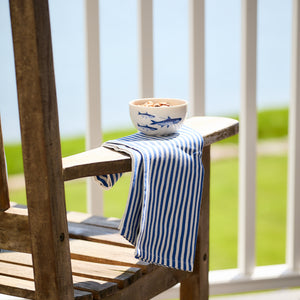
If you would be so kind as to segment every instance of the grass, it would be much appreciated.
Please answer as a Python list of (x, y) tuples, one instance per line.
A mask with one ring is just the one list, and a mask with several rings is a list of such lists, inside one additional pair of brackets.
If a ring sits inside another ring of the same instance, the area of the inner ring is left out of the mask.
[[(280, 264), (285, 262), (286, 204), (287, 182), (287, 156), (260, 156), (257, 161), (257, 191), (256, 214), (256, 264), (259, 266), (273, 264)], [(214, 270), (216, 269), (235, 268), (237, 265), (237, 239), (238, 217), (238, 161), (236, 158), (212, 163), (211, 172), (211, 203), (210, 236), (210, 269)]]
[[(272, 139), (286, 137), (288, 134), (288, 108), (281, 108), (279, 109), (272, 109), (259, 111), (257, 115), (257, 126), (258, 130), (257, 134), (258, 140)], [(238, 143), (238, 135), (229, 138), (225, 140), (218, 142), (221, 143)], [(236, 115), (232, 118), (239, 119)]]
[(281, 157), (265, 157), (258, 161), (257, 192), (257, 210), (256, 237), (257, 251), (258, 255), (257, 260), (257, 265), (266, 265), (274, 263), (276, 264), (285, 263), (286, 215), (287, 185), (287, 156)]
[[(223, 160), (225, 161), (212, 162), (211, 169), (211, 184), (210, 207), (210, 270), (219, 269), (232, 268), (236, 267), (237, 253), (237, 238), (238, 198), (238, 163), (237, 159)], [(224, 174), (228, 174), (228, 176), (224, 176)]]

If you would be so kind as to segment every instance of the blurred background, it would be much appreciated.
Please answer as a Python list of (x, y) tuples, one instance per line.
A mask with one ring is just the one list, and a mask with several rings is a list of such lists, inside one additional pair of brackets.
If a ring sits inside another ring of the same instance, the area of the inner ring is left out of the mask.
[[(287, 144), (291, 72), (292, 0), (258, 0), (257, 15), (257, 112), (258, 135), (257, 154), (255, 237), (256, 267), (286, 264), (287, 175), (288, 169)], [(99, 0), (100, 7), (101, 113), (104, 141), (135, 132), (128, 114), (128, 101), (139, 97), (138, 83), (137, 0)], [(49, 0), (56, 81), (63, 157), (85, 150), (86, 114), (86, 65), (84, 0)], [(210, 0), (205, 2), (205, 86), (206, 114), (239, 118), (241, 91), (241, 0)], [(210, 264), (210, 270), (219, 270), (237, 268), (238, 252), (238, 203), (239, 175), (238, 136), (213, 146), (212, 151), (211, 184)], [(189, 99), (189, 39), (188, 0), (153, 0), (154, 76), (154, 96)], [(0, 109), (7, 161), (11, 201), (26, 204), (23, 175), (13, 54), (8, 1), (0, 0)], [(121, 217), (125, 206), (131, 174), (125, 174), (115, 188), (104, 193), (104, 216)], [(67, 209), (86, 212), (86, 181), (66, 182)], [(99, 132), (99, 142), (103, 136)]]
[[(102, 121), (104, 131), (113, 130), (131, 126), (127, 107), (128, 101), (138, 97), (137, 1), (133, 0), (100, 0), (100, 34)], [(65, 137), (84, 134), (86, 123), (85, 105), (86, 101), (85, 84), (85, 41), (84, 0), (79, 0), (49, 0), (52, 32), (57, 93), (59, 106), (61, 135)], [(241, 0), (206, 0), (206, 62), (206, 115), (237, 115), (240, 107), (240, 55), (241, 33)], [(257, 79), (257, 103), (259, 109), (287, 106), (289, 100), (290, 76), (292, 0), (260, 0), (258, 4)], [(154, 97), (172, 97), (189, 99), (188, 0), (153, 0), (154, 62)], [(5, 142), (19, 141), (16, 89), (8, 1), (0, 1), (0, 112), (5, 108), (5, 113), (1, 114)]]

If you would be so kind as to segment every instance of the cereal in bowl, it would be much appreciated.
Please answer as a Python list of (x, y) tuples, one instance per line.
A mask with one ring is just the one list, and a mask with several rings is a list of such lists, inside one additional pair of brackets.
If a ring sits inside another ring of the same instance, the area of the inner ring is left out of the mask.
[(166, 102), (158, 102), (154, 103), (153, 101), (148, 101), (142, 104), (141, 105), (141, 106), (148, 107), (164, 107), (162, 106), (168, 107), (171, 105)]

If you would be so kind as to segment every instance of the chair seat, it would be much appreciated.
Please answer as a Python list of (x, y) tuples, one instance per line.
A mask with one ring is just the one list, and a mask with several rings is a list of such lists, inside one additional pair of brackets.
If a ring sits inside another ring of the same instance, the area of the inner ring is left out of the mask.
[[(102, 299), (107, 297), (110, 299), (118, 299), (119, 295), (124, 295), (124, 289), (134, 284), (133, 291), (127, 291), (129, 299), (140, 299), (137, 290), (140, 285), (139, 280), (144, 288), (147, 275), (154, 278), (158, 273), (162, 274), (169, 283), (170, 287), (189, 275), (189, 273), (156, 266), (139, 260), (134, 258), (134, 247), (125, 239), (119, 234), (118, 227), (120, 220), (113, 218), (108, 218), (92, 216), (88, 214), (73, 212), (67, 214), (70, 239), (71, 259), (75, 299)], [(0, 253), (0, 292), (25, 298), (34, 299), (34, 278), (31, 254), (18, 252), (9, 251)], [(27, 214), (27, 210), (23, 208), (15, 208), (24, 210), (24, 214)], [(131, 296), (134, 290), (137, 297)], [(151, 281), (150, 279), (148, 289), (151, 289)]]

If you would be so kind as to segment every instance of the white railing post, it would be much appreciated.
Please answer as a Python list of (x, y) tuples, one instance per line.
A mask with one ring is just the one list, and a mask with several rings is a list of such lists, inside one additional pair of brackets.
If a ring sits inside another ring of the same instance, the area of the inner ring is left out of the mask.
[(190, 73), (190, 114), (193, 115), (199, 115), (197, 116), (205, 115), (205, 0), (189, 0), (189, 39), (190, 47), (189, 45), (190, 57), (189, 67)]
[(241, 16), (242, 20), (241, 43), (241, 98), (239, 155), (240, 159), (239, 164), (239, 221), (238, 244), (238, 267), (243, 274), (251, 274), (255, 266), (255, 212), (256, 190), (256, 142), (257, 138), (256, 93), (256, 58), (257, 24), (257, 0), (242, 0), (242, 11)]
[(300, 0), (293, 0), (293, 15), (292, 38), (291, 72), (291, 90), (289, 114), (289, 133), (288, 180), (288, 191), (287, 214), (287, 228), (286, 261), (289, 268), (294, 271), (300, 271), (300, 191), (300, 113), (300, 33)]
[[(99, 0), (85, 0), (85, 13), (86, 35), (86, 69), (87, 115), (86, 150), (100, 146), (102, 134), (101, 123), (101, 103), (100, 80), (100, 50), (99, 19)], [(90, 177), (87, 181), (87, 204), (88, 212), (97, 215), (103, 215), (103, 193), (95, 181)]]
[(139, 64), (139, 70), (138, 74), (139, 78), (139, 97), (144, 98), (149, 97), (153, 97), (154, 92), (153, 75), (153, 7), (152, 0), (138, 0), (138, 4), (137, 15), (138, 20), (137, 24), (138, 28)]

